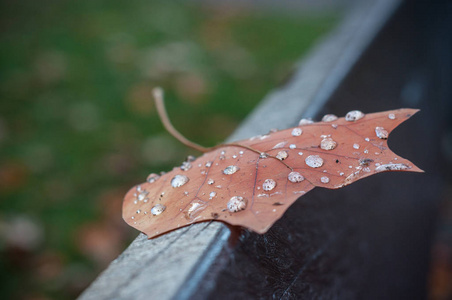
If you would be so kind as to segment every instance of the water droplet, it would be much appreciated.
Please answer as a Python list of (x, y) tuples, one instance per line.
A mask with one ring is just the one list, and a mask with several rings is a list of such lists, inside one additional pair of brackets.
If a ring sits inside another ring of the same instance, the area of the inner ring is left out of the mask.
[(302, 133), (303, 132), (301, 128), (294, 128), (291, 133), (292, 136), (300, 136)]
[(134, 200), (134, 204), (137, 204), (139, 202), (136, 200)]
[(368, 166), (371, 162), (375, 161), (373, 159), (365, 158), (361, 159), (360, 158), (359, 162), (361, 166)]
[(288, 155), (287, 151), (280, 151), (276, 156), (277, 159), (281, 160), (285, 160), (288, 156)]
[(369, 142), (371, 140), (367, 137), (366, 136), (365, 141)]
[(131, 218), (132, 220), (136, 218), (134, 217), (133, 215)]
[(353, 148), (355, 149), (359, 149), (360, 148), (359, 144), (355, 144), (357, 143), (353, 144)]
[(331, 126), (335, 129), (337, 129), (338, 125), (336, 124), (331, 124)]
[(282, 148), (287, 144), (287, 141), (283, 141), (278, 143), (271, 149), (275, 149)]
[(407, 165), (399, 163), (400, 164), (386, 164), (380, 165), (376, 167), (375, 172), (389, 171), (393, 171), (409, 169), (412, 168)]
[(368, 154), (368, 150), (367, 149), (363, 152), (366, 154)]
[(389, 119), (394, 120), (396, 118), (395, 114), (390, 113), (388, 116)]
[(322, 183), (326, 183), (325, 184), (329, 183), (330, 179), (326, 176), (322, 176), (324, 177), (320, 177), (322, 178), (320, 179)]
[(190, 206), (186, 212), (184, 213), (186, 218), (188, 219), (192, 219), (194, 218), (202, 212), (207, 206), (205, 202), (198, 200), (194, 200), (190, 205)]
[(145, 190), (140, 190), (142, 191), (138, 194), (137, 198), (139, 201), (143, 201), (149, 193), (149, 192)]
[(225, 151), (223, 151), (225, 150), (221, 151), (221, 155), (225, 155)]
[(331, 122), (336, 120), (339, 118), (336, 115), (332, 114), (326, 114), (328, 115), (324, 115), (322, 119), (322, 122)]
[(262, 186), (264, 191), (269, 191), (273, 190), (276, 186), (277, 184), (275, 180), (271, 179), (266, 179), (263, 184)]
[(152, 206), (151, 213), (154, 215), (158, 215), (162, 213), (166, 208), (167, 207), (163, 205), (159, 203), (160, 204), (156, 204), (153, 208)]
[(232, 197), (231, 197), (227, 204), (227, 207), (230, 212), (238, 212), (245, 209), (247, 205), (247, 203), (246, 199), (240, 196), (234, 196)]
[(141, 213), (141, 210), (139, 208), (136, 212), (137, 214)]
[(332, 149), (336, 148), (337, 144), (332, 138), (328, 138), (328, 137), (322, 140), (320, 145), (321, 149), (326, 150), (334, 150)]
[(188, 196), (189, 194), (188, 190), (187, 192), (186, 190), (184, 193), (185, 196)]
[(244, 151), (240, 151), (239, 154), (242, 155), (244, 154)]
[(310, 124), (315, 123), (311, 120), (313, 119), (302, 118), (299, 122), (300, 127), (301, 126)]
[(212, 198), (215, 197), (217, 193), (214, 191), (212, 191), (209, 195), (209, 200), (210, 200), (214, 199)]
[(147, 215), (147, 211), (145, 211), (144, 214)]
[(305, 160), (306, 164), (311, 167), (313, 168), (317, 168), (322, 166), (323, 164), (323, 159), (321, 158), (317, 155), (309, 155)]
[(180, 187), (186, 184), (189, 180), (189, 178), (187, 176), (183, 175), (177, 175), (171, 180), (171, 184), (173, 188)]
[(147, 177), (147, 182), (152, 183), (159, 179), (161, 177), (158, 174), (152, 173)]
[(381, 139), (387, 139), (389, 134), (388, 133), (383, 127), (376, 127), (375, 130), (377, 137)]
[(208, 179), (207, 183), (210, 185), (214, 184), (215, 181), (212, 179)]
[(264, 159), (268, 157), (268, 154), (264, 152), (261, 152), (259, 158)]
[(233, 159), (237, 158), (237, 155), (233, 155), (232, 157)]
[(192, 155), (191, 155), (187, 156), (187, 157), (185, 161), (190, 162), (192, 162), (196, 160), (196, 157)]
[(227, 167), (223, 170), (223, 173), (226, 175), (231, 175), (235, 173), (240, 170), (240, 168), (236, 166), (232, 165), (231, 165)]
[(181, 170), (186, 171), (187, 171), (192, 168), (192, 164), (190, 162), (186, 161), (184, 162), (183, 162), (180, 168)]
[(209, 162), (206, 162), (205, 167), (210, 168), (212, 166), (212, 162), (211, 161), (207, 161)]
[(291, 149), (295, 149), (296, 147), (296, 145), (294, 144), (290, 144), (289, 148)]
[(302, 156), (303, 154), (303, 152), (298, 152), (298, 155)]
[(303, 181), (304, 179), (304, 177), (298, 172), (292, 171), (294, 172), (289, 173), (288, 178), (289, 181), (294, 183), (298, 183)]
[(357, 110), (353, 110), (353, 111), (348, 112), (345, 117), (345, 120), (348, 121), (356, 121), (364, 117), (365, 115), (361, 111)]
[(344, 174), (344, 172), (340, 172), (340, 174), (338, 175), (343, 176)]

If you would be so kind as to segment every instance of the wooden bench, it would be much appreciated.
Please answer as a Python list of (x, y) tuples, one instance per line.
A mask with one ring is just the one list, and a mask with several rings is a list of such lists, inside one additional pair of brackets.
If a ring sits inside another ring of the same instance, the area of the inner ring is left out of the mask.
[[(443, 19), (429, 20), (429, 15), (439, 16), (446, 1), (428, 5), (418, 1), (379, 0), (375, 1), (360, 1), (333, 32), (319, 43), (298, 65), (296, 72), (288, 83), (269, 94), (228, 140), (236, 140), (267, 132), (271, 128), (284, 128), (294, 126), (301, 117), (319, 117), (326, 112), (344, 116), (348, 110), (359, 109), (365, 112), (381, 111), (403, 107), (417, 107), (425, 110), (395, 131), (389, 142), (394, 151), (411, 160), (426, 170), (427, 174), (393, 173), (381, 174), (339, 190), (315, 189), (297, 201), (266, 235), (259, 235), (246, 231), (238, 232), (219, 222), (195, 224), (149, 240), (142, 234), (102, 273), (82, 295), (79, 299), (179, 299), (228, 298), (235, 299), (256, 298), (303, 299), (415, 299), (425, 297), (430, 241), (434, 226), (439, 191), (434, 189), (438, 174), (428, 166), (437, 160), (436, 153), (429, 145), (438, 145), (437, 136), (424, 129), (424, 122), (433, 122), (435, 115), (429, 107), (437, 99), (443, 99), (450, 90), (441, 90), (443, 82), (432, 80), (440, 78), (443, 67), (434, 59), (442, 48), (427, 47), (442, 38), (448, 27)], [(430, 124), (432, 130), (440, 125)]]

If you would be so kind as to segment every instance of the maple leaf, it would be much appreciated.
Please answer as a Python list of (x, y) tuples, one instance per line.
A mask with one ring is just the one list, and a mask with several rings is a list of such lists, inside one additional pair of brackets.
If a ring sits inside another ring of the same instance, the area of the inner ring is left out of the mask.
[[(359, 111), (349, 112), (345, 118), (338, 118), (333, 115), (327, 115), (318, 123), (302, 119), (297, 127), (269, 133), (234, 143), (217, 146), (196, 159), (191, 157), (179, 167), (175, 167), (171, 172), (160, 175), (152, 174), (148, 177), (146, 182), (134, 187), (126, 194), (123, 205), (123, 218), (131, 226), (145, 233), (150, 238), (193, 223), (216, 220), (247, 228), (261, 234), (265, 233), (297, 199), (316, 187), (335, 189), (343, 187), (358, 180), (377, 173), (388, 171), (401, 171), (424, 172), (409, 161), (395, 154), (388, 148), (387, 139), (391, 131), (418, 111), (414, 109), (401, 109), (365, 115)], [(194, 144), (202, 150), (209, 150)]]

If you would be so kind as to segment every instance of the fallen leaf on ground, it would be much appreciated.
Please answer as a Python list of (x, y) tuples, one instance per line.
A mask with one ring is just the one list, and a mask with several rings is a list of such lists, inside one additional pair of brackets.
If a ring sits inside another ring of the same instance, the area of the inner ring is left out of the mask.
[(414, 109), (400, 109), (396, 110), (363, 115), (360, 111), (349, 112), (345, 118), (338, 118), (333, 115), (327, 115), (318, 123), (302, 119), (297, 127), (274, 132), (214, 148), (197, 159), (189, 158), (182, 165), (165, 174), (151, 174), (145, 183), (135, 186), (126, 194), (123, 205), (123, 218), (131, 226), (145, 233), (150, 238), (193, 223), (214, 220), (222, 221), (233, 225), (242, 226), (261, 234), (265, 233), (297, 199), (316, 187), (337, 189), (373, 174), (388, 171), (400, 171), (423, 172), (409, 161), (395, 154), (388, 148), (387, 141), (390, 132), (401, 123), (418, 111)]

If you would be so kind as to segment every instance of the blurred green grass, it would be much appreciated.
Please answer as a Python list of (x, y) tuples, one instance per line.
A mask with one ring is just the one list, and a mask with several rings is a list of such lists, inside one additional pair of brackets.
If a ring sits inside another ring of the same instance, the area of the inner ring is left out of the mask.
[(137, 233), (123, 224), (120, 211), (123, 194), (133, 185), (143, 181), (149, 173), (167, 170), (181, 162), (188, 154), (195, 154), (164, 132), (150, 98), (150, 89), (159, 84), (166, 90), (168, 111), (175, 126), (189, 138), (205, 146), (211, 146), (223, 141), (268, 92), (289, 76), (295, 62), (306, 52), (316, 39), (327, 32), (337, 20), (337, 14), (329, 13), (299, 16), (238, 9), (225, 5), (215, 7), (180, 1), (91, 1), (3, 2), (0, 5), (1, 24), (0, 47), (0, 203), (0, 274), (2, 298), (74, 298), (118, 254)]

